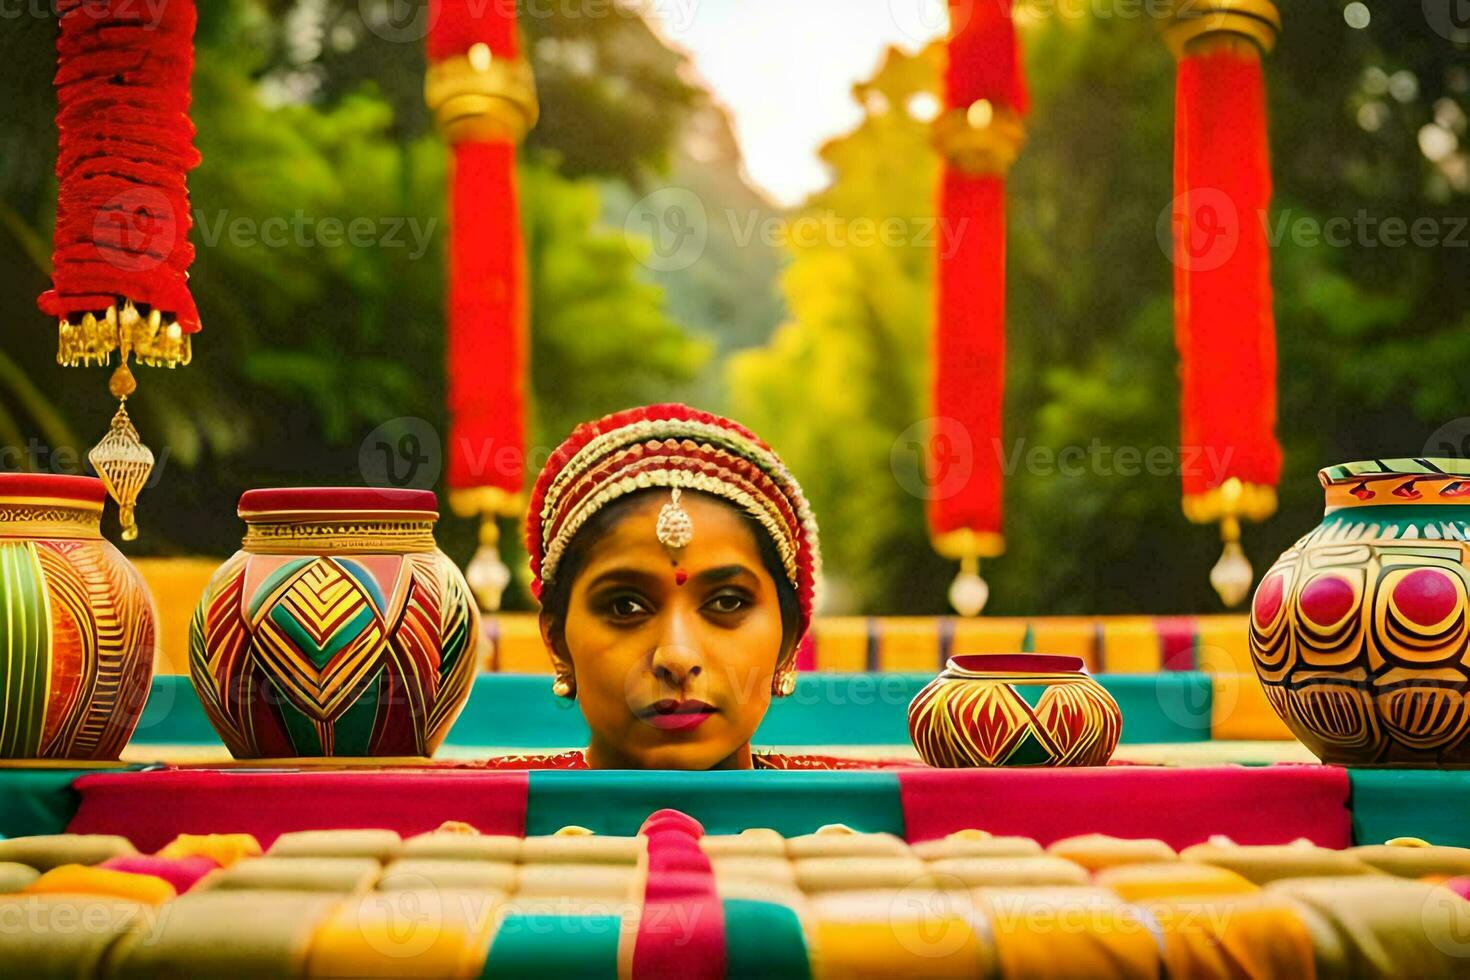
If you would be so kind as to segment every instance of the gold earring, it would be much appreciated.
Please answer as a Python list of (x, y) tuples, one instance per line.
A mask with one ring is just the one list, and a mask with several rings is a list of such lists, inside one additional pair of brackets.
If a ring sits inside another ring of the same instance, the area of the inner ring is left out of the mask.
[(552, 691), (555, 696), (563, 698), (574, 698), (574, 687), (572, 681), (562, 675), (558, 675), (555, 680), (552, 686)]
[(796, 682), (795, 671), (783, 671), (774, 677), (772, 688), (774, 694), (778, 697), (787, 697), (794, 693)]

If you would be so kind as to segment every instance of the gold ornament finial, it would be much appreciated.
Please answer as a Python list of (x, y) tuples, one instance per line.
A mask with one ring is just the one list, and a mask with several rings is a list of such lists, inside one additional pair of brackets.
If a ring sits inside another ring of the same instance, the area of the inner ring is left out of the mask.
[(656, 538), (665, 548), (676, 551), (688, 545), (692, 537), (692, 520), (681, 504), (681, 488), (676, 487), (672, 489), (670, 501), (663, 506), (658, 516), (656, 526)]
[[(124, 394), (107, 433), (100, 442), (89, 451), (88, 458), (108, 492), (118, 505), (122, 540), (134, 540), (139, 536), (135, 516), (136, 501), (151, 473), (154, 463), (153, 453), (143, 443), (127, 412)], [(125, 363), (114, 374), (112, 381), (114, 393), (134, 380)]]
[(980, 615), (988, 602), (989, 594), (989, 587), (979, 572), (979, 558), (973, 554), (962, 558), (960, 571), (952, 582), (948, 595), (951, 606), (963, 617), (972, 618)]
[(499, 547), (500, 531), (495, 514), (487, 512), (481, 515), (481, 523), (479, 531), (479, 546), (471, 561), (466, 567), (466, 579), (482, 612), (499, 612), (504, 592), (511, 582), (511, 572), (500, 556)]

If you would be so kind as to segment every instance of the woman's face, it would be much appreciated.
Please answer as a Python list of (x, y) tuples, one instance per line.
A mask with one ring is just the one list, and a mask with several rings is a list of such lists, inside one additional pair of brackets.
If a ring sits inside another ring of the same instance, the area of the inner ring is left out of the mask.
[(668, 492), (642, 493), (601, 538), (589, 543), (587, 558), (572, 585), (564, 627), (565, 648), (575, 680), (576, 697), (592, 732), (588, 763), (599, 768), (705, 769), (749, 766), (749, 742), (769, 706), (773, 676), (781, 651), (783, 632), (776, 585), (762, 563), (754, 530), (740, 513), (719, 499), (686, 491), (681, 502), (694, 527), (690, 543), (675, 555), (657, 541), (655, 524)]

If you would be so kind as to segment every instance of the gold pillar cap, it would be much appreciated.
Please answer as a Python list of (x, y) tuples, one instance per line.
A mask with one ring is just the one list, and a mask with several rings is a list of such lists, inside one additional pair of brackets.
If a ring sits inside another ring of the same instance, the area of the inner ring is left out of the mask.
[(1164, 40), (1176, 58), (1181, 60), (1205, 39), (1229, 35), (1243, 38), (1253, 43), (1263, 55), (1272, 51), (1282, 27), (1280, 14), (1273, 0), (1189, 0), (1182, 3), (1175, 3), (1170, 16), (1161, 28)]

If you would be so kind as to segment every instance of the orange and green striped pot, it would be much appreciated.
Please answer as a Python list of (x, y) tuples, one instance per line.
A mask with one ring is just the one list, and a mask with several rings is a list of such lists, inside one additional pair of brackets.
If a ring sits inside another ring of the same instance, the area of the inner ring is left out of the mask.
[(0, 759), (116, 760), (137, 724), (149, 694), (155, 651), (155, 610), (143, 577), (99, 531), (106, 490), (98, 479), (50, 474), (0, 473), (0, 631), (5, 641), (0, 653)]
[(945, 670), (916, 696), (909, 706), (910, 737), (919, 754), (930, 766), (945, 768), (1105, 765), (1117, 747), (1123, 721), (1116, 701), (1084, 669), (1083, 661), (1077, 657), (1036, 654), (972, 654), (950, 657)]

